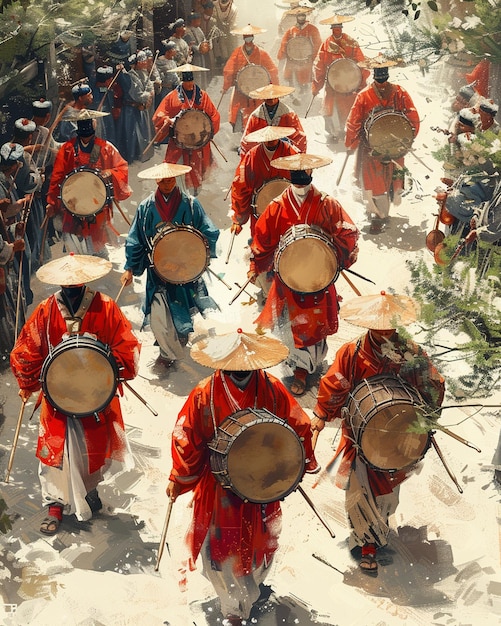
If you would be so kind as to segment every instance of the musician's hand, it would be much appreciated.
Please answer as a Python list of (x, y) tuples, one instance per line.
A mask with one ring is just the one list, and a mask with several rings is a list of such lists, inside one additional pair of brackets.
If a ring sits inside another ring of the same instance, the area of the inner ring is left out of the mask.
[(348, 261), (350, 265), (354, 264), (357, 261), (358, 257), (359, 250), (358, 246), (355, 246), (355, 247), (349, 255), (348, 257)]
[(438, 204), (441, 205), (445, 202), (448, 196), (447, 192), (439, 192), (435, 195)]
[(232, 223), (231, 228), (230, 230), (232, 234), (238, 235), (242, 230), (242, 226), (240, 224), (236, 223)]
[(0, 201), (0, 211), (5, 212), (6, 212), (11, 203), (11, 202), (10, 198), (1, 198)]
[(20, 389), (18, 393), (19, 396), (24, 403), (28, 401), (32, 394), (32, 391), (31, 391), (24, 389)]
[(317, 96), (320, 90), (316, 86), (312, 85), (311, 92), (313, 96)]
[(109, 170), (101, 170), (100, 173), (101, 177), (105, 179), (110, 179), (112, 176), (112, 172)]
[(51, 218), (52, 216), (53, 218), (56, 213), (56, 209), (55, 205), (49, 204), (47, 204), (46, 207), (46, 213), (47, 217)]
[(257, 277), (257, 275), (254, 270), (249, 270), (247, 273), (247, 277), (252, 284), (255, 284)]
[(125, 286), (129, 286), (132, 283), (133, 279), (133, 274), (131, 270), (125, 270), (121, 277), (121, 284)]
[(16, 239), (13, 244), (13, 249), (14, 253), (24, 251), (25, 249), (25, 243), (24, 239)]
[(175, 502), (180, 493), (181, 489), (181, 486), (177, 483), (173, 481), (169, 481), (169, 483), (166, 489), (166, 493), (169, 498), (172, 502)]
[(311, 420), (311, 430), (314, 431), (319, 431), (319, 432), (323, 430), (325, 426), (326, 421), (316, 416), (314, 416)]
[(16, 222), (14, 229), (15, 236), (16, 240), (23, 239), (25, 235), (26, 230), (26, 226), (25, 222)]

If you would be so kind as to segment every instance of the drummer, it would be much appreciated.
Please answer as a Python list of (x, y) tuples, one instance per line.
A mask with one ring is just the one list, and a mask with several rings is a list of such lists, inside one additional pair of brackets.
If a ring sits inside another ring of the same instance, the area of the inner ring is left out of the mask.
[[(330, 164), (331, 158), (309, 154), (299, 154), (276, 159), (270, 164), (279, 169), (291, 169), (291, 185), (279, 196), (271, 202), (257, 220), (251, 245), (251, 260), (248, 276), (254, 283), (259, 275), (274, 271), (271, 287), (263, 310), (256, 321), (260, 327), (269, 328), (276, 326), (290, 352), (288, 363), (294, 373), (290, 389), (295, 396), (303, 396), (307, 387), (307, 376), (320, 369), (327, 353), (326, 337), (338, 331), (338, 298), (334, 282), (335, 278), (324, 288), (310, 292), (305, 288), (300, 292), (292, 290), (281, 280), (274, 266), (274, 256), (281, 243), (281, 238), (295, 225), (307, 225), (322, 229), (324, 241), (333, 247), (338, 267), (347, 269), (356, 261), (358, 252), (357, 242), (359, 233), (352, 220), (337, 200), (312, 186), (312, 170)], [(318, 274), (322, 268), (308, 266), (308, 258), (293, 259), (292, 273), (300, 268), (301, 274)]]
[[(300, 97), (306, 95), (307, 88), (312, 82), (312, 64), (322, 43), (321, 35), (317, 27), (307, 20), (307, 16), (312, 12), (313, 8), (297, 6), (285, 13), (296, 18), (296, 23), (287, 30), (283, 35), (277, 57), (281, 61), (285, 61), (283, 72), (284, 79), (291, 86), (298, 88)], [(294, 103), (299, 103), (301, 98), (295, 98)]]
[[(349, 418), (343, 408), (350, 395), (357, 385), (379, 374), (399, 376), (419, 392), (432, 411), (441, 405), (445, 391), (444, 380), (422, 349), (411, 340), (399, 335), (395, 327), (413, 323), (417, 316), (416, 304), (410, 297), (382, 293), (374, 296), (363, 296), (341, 307), (340, 316), (351, 324), (369, 329), (359, 339), (345, 344), (338, 349), (334, 362), (321, 380), (312, 425), (312, 430), (321, 431), (328, 422), (341, 420), (342, 434), (335, 458), (342, 454), (335, 484), (346, 491), (345, 506), (351, 529), (349, 545), (353, 555), (360, 560), (359, 567), (365, 574), (378, 575), (377, 549), (387, 545), (389, 532), (388, 520), (398, 505), (399, 485), (409, 474), (404, 471), (390, 472), (380, 471), (368, 466), (360, 456)], [(364, 436), (370, 440), (370, 426)], [(381, 450), (381, 454), (392, 452)]]
[[(37, 276), (41, 282), (51, 285), (62, 285), (61, 289), (38, 305), (34, 310), (22, 329), (11, 354), (11, 367), (20, 387), (19, 395), (25, 403), (33, 393), (40, 394), (42, 366), (55, 347), (59, 346), (67, 334), (93, 337), (109, 348), (119, 367), (121, 380), (132, 380), (137, 374), (140, 346), (130, 324), (114, 301), (104, 294), (89, 288), (84, 284), (104, 277), (111, 269), (111, 263), (103, 259), (72, 254), (49, 262), (37, 271)], [(88, 520), (103, 507), (97, 489), (112, 461), (130, 465), (133, 461), (128, 450), (118, 394), (113, 396), (108, 406), (95, 415), (72, 418), (52, 406), (45, 394), (38, 399), (41, 404), (39, 435), (36, 454), (40, 462), (39, 474), (41, 485), (43, 505), (47, 512), (39, 531), (49, 536), (57, 533), (65, 515), (75, 514), (79, 521)], [(66, 371), (66, 380), (50, 382), (60, 389), (64, 387), (68, 394), (72, 393), (72, 375), (92, 387), (95, 371), (79, 367), (78, 371)]]
[(399, 205), (404, 186), (404, 158), (392, 159), (384, 162), (373, 155), (367, 141), (366, 126), (374, 112), (384, 108), (403, 113), (411, 126), (414, 137), (418, 134), (420, 124), (419, 115), (408, 92), (399, 85), (388, 82), (389, 74), (389, 67), (396, 65), (395, 61), (389, 60), (382, 55), (360, 63), (364, 68), (373, 68), (374, 82), (357, 94), (346, 123), (346, 131), (345, 146), (350, 150), (358, 149), (355, 171), (355, 177), (362, 187), (366, 208), (371, 220), (370, 234), (379, 234), (389, 221), (390, 204)]
[(223, 69), (223, 94), (233, 87), (229, 109), (229, 121), (233, 128), (233, 132), (239, 132), (245, 128), (249, 115), (259, 105), (259, 101), (253, 99), (241, 92), (238, 82), (239, 72), (249, 65), (257, 65), (268, 74), (268, 80), (264, 83), (255, 84), (255, 88), (261, 87), (268, 83), (278, 84), (278, 69), (269, 54), (263, 49), (254, 44), (254, 35), (266, 32), (266, 29), (249, 25), (231, 32), (235, 34), (241, 34), (243, 38), (243, 45), (236, 48), (231, 54)]
[(143, 326), (149, 323), (161, 352), (156, 363), (168, 368), (177, 360), (182, 359), (189, 334), (193, 331), (192, 316), (197, 312), (204, 313), (218, 308), (214, 300), (209, 296), (205, 282), (201, 277), (187, 283), (181, 284), (167, 283), (154, 270), (151, 260), (154, 247), (153, 240), (159, 231), (166, 223), (191, 226), (203, 235), (207, 240), (211, 257), (216, 258), (216, 244), (219, 232), (205, 212), (199, 201), (180, 191), (176, 178), (187, 174), (190, 170), (189, 166), (164, 162), (139, 173), (138, 178), (157, 181), (157, 190), (140, 203), (126, 240), (125, 249), (126, 260), (125, 267), (121, 280), (124, 285), (130, 285), (134, 276), (140, 276), (147, 270), (146, 293), (143, 309), (145, 320)]
[[(153, 123), (155, 127), (158, 142), (169, 136), (165, 157), (165, 161), (171, 163), (180, 163), (190, 167), (189, 173), (185, 178), (186, 186), (194, 195), (198, 195), (200, 187), (212, 164), (211, 141), (220, 128), (220, 114), (206, 91), (200, 88), (194, 81), (194, 72), (200, 73), (207, 72), (206, 68), (188, 64), (176, 67), (174, 71), (181, 74), (181, 84), (171, 91), (160, 103), (153, 116)], [(181, 136), (176, 134), (176, 123), (183, 113), (189, 110), (196, 110), (202, 112), (198, 132), (194, 122), (192, 131), (197, 140), (192, 143), (201, 147), (194, 147), (183, 142)], [(206, 122), (210, 122), (211, 132), (207, 131)], [(206, 115), (210, 120), (205, 120)]]
[(74, 99), (67, 107), (59, 124), (56, 134), (58, 141), (62, 143), (76, 136), (77, 129), (74, 119), (76, 112), (91, 108), (93, 101), (93, 95), (92, 90), (86, 79), (81, 79), (77, 84), (73, 86), (71, 92)]
[[(331, 28), (331, 34), (320, 47), (314, 61), (313, 70), (312, 93), (315, 97), (323, 87), (325, 88), (323, 105), (323, 112), (326, 134), (332, 137), (332, 141), (337, 141), (344, 136), (345, 123), (358, 91), (364, 87), (371, 72), (364, 70), (360, 70), (357, 63), (365, 59), (357, 41), (343, 32), (343, 24), (355, 20), (353, 16), (335, 15), (320, 21), (321, 24), (329, 24)], [(342, 87), (342, 92), (334, 91), (332, 84), (343, 83), (343, 78), (346, 73), (346, 67), (342, 76), (337, 77), (332, 63), (341, 59), (349, 59), (353, 64), (353, 75), (346, 79), (347, 85)], [(331, 71), (336, 80), (329, 80)]]
[[(128, 166), (125, 160), (111, 143), (95, 136), (94, 119), (105, 114), (95, 111), (86, 110), (76, 114), (77, 136), (64, 143), (57, 153), (48, 193), (46, 210), (49, 217), (61, 216), (62, 220), (62, 239), (67, 252), (107, 257), (106, 243), (115, 244), (116, 240), (113, 234), (119, 235), (112, 225), (112, 197), (106, 200), (103, 207), (95, 207), (100, 210), (90, 218), (85, 219), (72, 215), (64, 204), (64, 186), (66, 177), (70, 175), (78, 176), (77, 169), (85, 166), (106, 184), (110, 184), (113, 199), (119, 201), (127, 199), (133, 193), (128, 184)], [(89, 195), (89, 189), (82, 188), (78, 199), (83, 202)], [(75, 181), (75, 190), (79, 186)], [(89, 201), (94, 202), (90, 196)]]
[(267, 126), (279, 127), (278, 126), (292, 127), (296, 130), (288, 139), (297, 147), (300, 152), (306, 152), (307, 146), (307, 138), (298, 115), (280, 99), (294, 92), (294, 88), (281, 85), (270, 84), (251, 91), (249, 95), (254, 99), (260, 99), (265, 101), (250, 114), (244, 130), (240, 146), (240, 154), (241, 156), (257, 143), (246, 140), (246, 136), (258, 130)]
[[(224, 626), (240, 626), (258, 616), (256, 603), (267, 600), (271, 590), (262, 585), (271, 568), (274, 554), (278, 547), (281, 514), (280, 501), (261, 503), (245, 502), (229, 489), (223, 488), (210, 470), (208, 445), (215, 435), (215, 430), (228, 416), (251, 407), (265, 409), (287, 421), (305, 445), (305, 472), (313, 473), (319, 470), (312, 448), (309, 418), (279, 380), (263, 370), (281, 362), (287, 356), (287, 348), (275, 339), (238, 330), (229, 334), (209, 337), (192, 346), (191, 354), (193, 359), (216, 371), (193, 389), (180, 413), (172, 437), (172, 468), (166, 494), (174, 502), (179, 495), (193, 491), (193, 521), (186, 537), (189, 554), (188, 569), (193, 571), (196, 559), (200, 554), (204, 574), (212, 584), (220, 600)], [(255, 461), (259, 465), (259, 453)]]
[[(251, 238), (253, 235), (256, 221), (259, 216), (260, 209), (255, 204), (259, 191), (266, 182), (276, 179), (281, 179), (285, 182), (282, 191), (291, 179), (290, 170), (276, 168), (270, 163), (276, 158), (299, 153), (298, 149), (285, 139), (295, 133), (295, 128), (283, 126), (265, 126), (244, 137), (253, 147), (243, 156), (239, 165), (237, 166), (231, 188), (231, 216), (232, 222), (231, 231), (238, 235), (242, 231), (242, 226), (250, 220), (250, 228)], [(266, 287), (262, 285), (265, 296), (269, 289), (269, 282)], [(261, 212), (266, 208), (267, 204), (261, 207)]]

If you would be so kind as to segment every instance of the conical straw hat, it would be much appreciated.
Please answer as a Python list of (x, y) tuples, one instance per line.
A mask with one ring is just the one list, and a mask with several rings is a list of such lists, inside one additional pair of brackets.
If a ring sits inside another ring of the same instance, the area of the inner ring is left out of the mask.
[(253, 143), (259, 143), (273, 141), (290, 136), (294, 133), (296, 129), (292, 127), (272, 126), (265, 126), (249, 134), (244, 137), (245, 141)]
[(271, 367), (278, 364), (288, 357), (289, 350), (283, 343), (274, 338), (253, 333), (247, 333), (239, 329), (235, 332), (207, 338), (199, 341), (191, 347), (191, 358), (202, 365), (216, 369), (236, 371), (251, 371)]
[(261, 87), (254, 90), (249, 93), (249, 97), (253, 99), (260, 99), (264, 100), (268, 99), (279, 98), (286, 96), (294, 92), (296, 88), (289, 86), (274, 84), (271, 83), (262, 87)]
[(183, 175), (191, 171), (191, 166), (164, 162), (137, 173), (138, 178), (143, 179), (159, 180)]
[(52, 260), (37, 270), (36, 274), (38, 279), (42, 282), (47, 284), (64, 286), (81, 284), (96, 280), (108, 274), (112, 268), (112, 263), (102, 258), (88, 255), (78, 255), (71, 253), (69, 255)]
[(286, 11), (286, 14), (289, 15), (308, 14), (314, 11), (315, 10), (311, 7), (298, 6), (293, 8)]
[(235, 29), (231, 31), (230, 30), (231, 34), (240, 35), (253, 35), (260, 34), (266, 32), (266, 29), (249, 24), (244, 27)]
[(398, 65), (398, 62), (387, 58), (383, 54), (379, 53), (376, 57), (371, 58), (367, 58), (357, 63), (358, 66), (363, 68), (370, 69), (379, 68), (390, 67)]
[(295, 154), (277, 158), (270, 162), (272, 166), (278, 169), (295, 170), (305, 170), (319, 168), (332, 163), (332, 158), (323, 156), (304, 153)]
[(79, 121), (99, 118), (110, 115), (108, 112), (104, 112), (88, 109), (83, 109), (79, 110), (69, 111), (64, 114), (64, 120), (69, 121)]
[(207, 71), (211, 71), (207, 68), (206, 68), (190, 64), (187, 63), (176, 67), (169, 71), (182, 72), (192, 72)]
[(417, 320), (419, 313), (418, 305), (410, 296), (389, 294), (382, 290), (379, 295), (361, 296), (345, 303), (340, 310), (340, 317), (351, 324), (374, 330), (382, 330), (393, 329), (399, 326), (405, 326), (411, 324)]
[(340, 15), (335, 15), (321, 20), (320, 20), (319, 24), (332, 25), (336, 25), (341, 24), (352, 21), (356, 18), (352, 16)]

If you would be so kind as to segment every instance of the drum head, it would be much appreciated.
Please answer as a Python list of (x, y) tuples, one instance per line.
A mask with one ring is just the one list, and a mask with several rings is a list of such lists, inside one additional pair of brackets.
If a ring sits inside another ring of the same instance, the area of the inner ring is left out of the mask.
[(418, 462), (422, 457), (428, 445), (428, 435), (408, 432), (410, 425), (418, 421), (419, 413), (416, 407), (409, 404), (402, 404), (396, 403), (381, 410), (370, 420), (361, 437), (361, 443), (364, 455), (370, 465), (384, 471), (402, 469)]
[(326, 80), (329, 86), (336, 92), (340, 94), (347, 94), (352, 93), (358, 89), (362, 82), (362, 71), (352, 59), (346, 58), (340, 58), (332, 62), (327, 71)]
[(367, 130), (367, 140), (372, 151), (372, 156), (382, 161), (388, 161), (401, 158), (408, 152), (412, 145), (414, 135), (411, 124), (404, 114), (397, 112), (382, 112), (375, 116), (369, 124)]
[(212, 471), (223, 487), (228, 487), (243, 500), (258, 503), (272, 502), (281, 499), (293, 491), (303, 476), (305, 459), (304, 448), (297, 434), (286, 422), (264, 409), (246, 409), (226, 418), (218, 428), (218, 436), (210, 445), (211, 452), (210, 461)]
[(310, 38), (301, 36), (293, 37), (288, 40), (286, 47), (286, 54), (289, 60), (299, 62), (305, 62), (313, 57), (313, 45)]
[(44, 392), (51, 405), (64, 414), (74, 417), (85, 417), (101, 411), (108, 406), (115, 394), (117, 382), (117, 371), (105, 350), (100, 348), (100, 344), (91, 341), (84, 346), (77, 341), (64, 340), (48, 358), (49, 362), (44, 366), (43, 385)]
[(286, 179), (278, 178), (265, 182), (257, 192), (254, 202), (255, 212), (257, 216), (261, 215), (272, 200), (278, 196), (289, 187), (290, 181)]
[(248, 98), (251, 91), (270, 84), (271, 80), (270, 74), (265, 67), (258, 65), (251, 64), (243, 67), (237, 74), (236, 83), (237, 89)]
[(103, 180), (96, 172), (90, 171), (74, 171), (67, 176), (61, 185), (61, 200), (64, 206), (71, 214), (82, 218), (91, 216), (100, 212), (109, 201), (109, 196), (107, 187)]
[(161, 279), (171, 284), (183, 284), (197, 280), (206, 269), (208, 265), (210, 257), (209, 247), (205, 238), (200, 232), (190, 226), (171, 226), (158, 233), (153, 242), (153, 253), (152, 258), (154, 270)]
[(181, 148), (188, 149), (199, 149), (206, 145), (213, 137), (213, 127), (211, 119), (204, 111), (196, 109), (190, 109), (183, 112), (176, 121), (174, 127), (174, 140)]
[(326, 289), (338, 276), (338, 264), (335, 250), (328, 240), (313, 233), (303, 232), (299, 229), (298, 233), (289, 234), (284, 237), (284, 246), (279, 248), (275, 264), (277, 273), (284, 284), (292, 290), (301, 293), (314, 293)]

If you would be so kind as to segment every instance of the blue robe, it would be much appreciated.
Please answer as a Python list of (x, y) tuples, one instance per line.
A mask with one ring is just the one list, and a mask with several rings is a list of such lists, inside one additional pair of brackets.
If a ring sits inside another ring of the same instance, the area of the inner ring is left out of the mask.
[[(164, 223), (155, 205), (155, 194), (153, 193), (139, 204), (139, 205), (128, 235), (125, 246), (126, 261), (124, 269), (132, 271), (133, 275), (140, 276), (147, 270), (146, 296), (143, 308), (145, 322), (151, 311), (151, 305), (155, 292), (164, 290), (175, 327), (179, 335), (186, 336), (193, 331), (191, 314), (199, 311), (203, 314), (208, 309), (216, 310), (218, 306), (208, 294), (207, 288), (202, 278), (182, 285), (175, 285), (164, 282), (154, 271), (151, 262), (152, 240)], [(200, 231), (207, 238), (211, 257), (216, 258), (215, 246), (220, 232), (205, 213), (200, 203), (197, 199), (182, 193), (181, 201), (171, 223), (189, 225)]]

